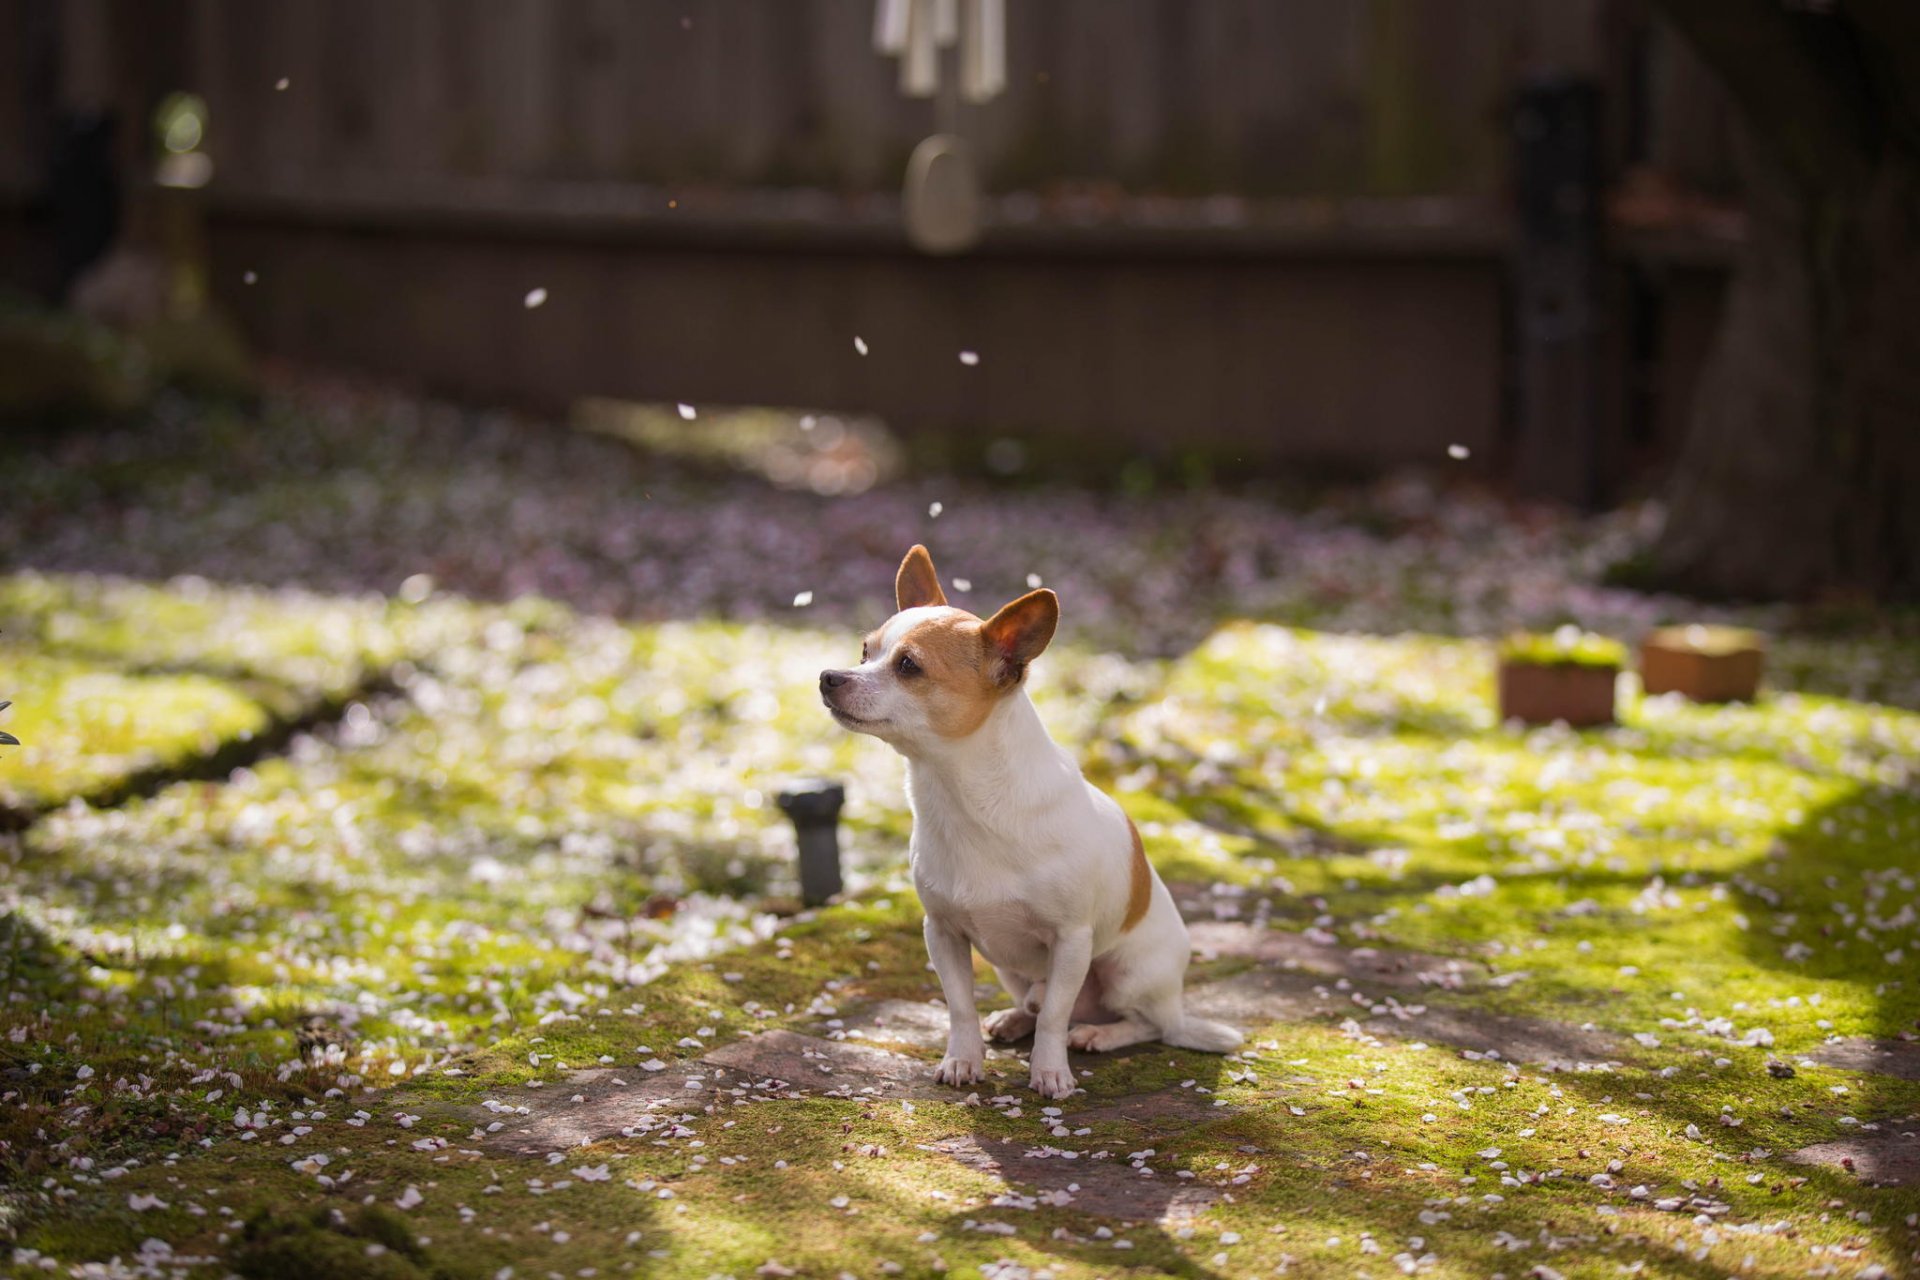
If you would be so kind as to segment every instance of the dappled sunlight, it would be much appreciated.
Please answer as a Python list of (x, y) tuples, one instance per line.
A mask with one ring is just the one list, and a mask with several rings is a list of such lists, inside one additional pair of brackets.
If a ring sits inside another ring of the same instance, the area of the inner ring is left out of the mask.
[[(544, 1180), (487, 1166), (435, 1173), (443, 1192), (404, 1208), (425, 1175), (376, 1147), (324, 1165), (302, 1154), (338, 1121), (455, 1137), (477, 1099), (511, 1112), (584, 1067), (674, 1081), (712, 1047), (768, 1026), (844, 1035), (849, 1010), (933, 995), (902, 870), (907, 824), (898, 758), (821, 715), (813, 677), (857, 642), (854, 630), (696, 621), (635, 624), (536, 599), (496, 606), (416, 581), (397, 599), (47, 575), (0, 579), (4, 639), (121, 718), (114, 752), (44, 754), (7, 782), (41, 819), (6, 843), (6, 992), (32, 1008), (6, 1050), (37, 1082), (0, 1134), (10, 1169), (38, 1177), (62, 1167), (25, 1138), (57, 1113), (73, 1123), (57, 1159), (125, 1157), (158, 1109), (175, 1131), (261, 1166), (260, 1195), (289, 1207), (323, 1179), (356, 1178), (424, 1223), (491, 1185), (529, 1185), (579, 1250), (631, 1249), (707, 1269), (758, 1256), (806, 1262), (806, 1221), (823, 1210), (846, 1219), (837, 1237), (910, 1266), (1013, 1259), (1098, 1268), (1108, 1256), (1195, 1276), (1314, 1264), (1485, 1271), (1540, 1264), (1574, 1275), (1573, 1252), (1619, 1265), (1791, 1268), (1813, 1239), (1861, 1261), (1896, 1250), (1908, 1192), (1868, 1192), (1850, 1175), (1783, 1159), (1835, 1135), (1871, 1138), (1920, 1106), (1920, 1084), (1821, 1065), (1828, 1043), (1905, 1034), (1920, 1014), (1911, 850), (1920, 840), (1920, 714), (1794, 693), (1727, 709), (1631, 698), (1618, 727), (1581, 733), (1500, 725), (1491, 711), (1492, 642), (1425, 635), (1367, 636), (1231, 622), (1180, 658), (1133, 661), (1065, 639), (1035, 670), (1041, 713), (1140, 822), (1151, 855), (1198, 918), (1238, 922), (1328, 956), (1410, 955), (1438, 984), (1387, 989), (1226, 956), (1204, 957), (1192, 980), (1231, 991), (1283, 984), (1286, 1015), (1251, 1013), (1249, 1049), (1233, 1060), (1148, 1048), (1095, 1060), (1084, 1093), (1049, 1112), (1004, 1077), (982, 1107), (851, 1100), (760, 1104), (735, 1134), (689, 1117), (666, 1142), (601, 1142)], [(765, 909), (792, 893), (791, 833), (771, 800), (784, 779), (819, 774), (844, 780), (851, 906), (786, 920)], [(114, 769), (151, 771), (323, 707), (230, 779), (116, 792)], [(1563, 1045), (1574, 1071), (1548, 1074), (1447, 1042), (1476, 1021)], [(1034, 1150), (1116, 1162), (1010, 1192), (966, 1163), (997, 1153), (1017, 1183)], [(1102, 1110), (1172, 1095), (1196, 1121), (1158, 1135)], [(667, 1221), (596, 1210), (600, 1170), (636, 1213), (662, 1188), (693, 1213)], [(1142, 1213), (1185, 1215), (1130, 1227), (1088, 1213), (1151, 1175)], [(125, 1165), (120, 1194), (175, 1202), (161, 1167)], [(98, 1086), (137, 1073), (148, 1082), (97, 1115), (72, 1110)], [(264, 1237), (331, 1251), (297, 1215)], [(1870, 1214), (1849, 1226), (1818, 1220), (1832, 1199)], [(463, 1238), (458, 1256), (495, 1257), (485, 1236)], [(22, 717), (23, 739), (60, 725)]]
[[(23, 635), (124, 730), (113, 738), (83, 719), (21, 722), (29, 741), (47, 731), (47, 746), (22, 750), (21, 801), (52, 812), (21, 840), (9, 905), (78, 953), (101, 958), (113, 1000), (139, 1002), (216, 963), (226, 984), (192, 983), (176, 1014), (191, 1022), (221, 1008), (234, 1046), (269, 1062), (289, 1057), (288, 1029), (317, 1014), (348, 1031), (365, 1071), (418, 1070), (550, 1014), (651, 981), (670, 965), (765, 937), (775, 921), (758, 904), (794, 893), (791, 831), (772, 801), (793, 777), (829, 775), (848, 784), (846, 871), (856, 890), (901, 861), (907, 829), (899, 761), (885, 747), (838, 731), (818, 708), (814, 674), (846, 655), (845, 635), (693, 622), (637, 628), (536, 601), (491, 608), (440, 595), (387, 603), (290, 593), (30, 576), (0, 585), (11, 632)], [(267, 681), (295, 707), (372, 681), (379, 687), (218, 788), (182, 783), (127, 807), (90, 807), (124, 773), (260, 732), (266, 715), (239, 691)], [(1062, 648), (1040, 701), (1067, 726), (1087, 729), (1105, 701), (1141, 685), (1125, 662)], [(120, 673), (157, 667), (182, 672), (164, 679), (250, 713), (226, 729), (151, 691), (173, 686)], [(71, 750), (84, 731), (92, 752)]]
[[(160, 586), (180, 575), (229, 586), (287, 587), (363, 603), (403, 596), (409, 582), (485, 603), (541, 596), (586, 614), (643, 622), (719, 619), (858, 633), (886, 616), (892, 573), (905, 546), (925, 541), (949, 576), (956, 604), (983, 613), (1021, 592), (1032, 574), (1063, 595), (1063, 636), (1134, 660), (1178, 656), (1236, 617), (1272, 620), (1339, 633), (1491, 636), (1570, 623), (1630, 640), (1661, 622), (1724, 619), (1780, 630), (1795, 619), (1782, 608), (1727, 609), (1605, 585), (1609, 569), (1637, 554), (1659, 528), (1658, 510), (1643, 506), (1589, 519), (1514, 510), (1490, 495), (1415, 477), (1313, 496), (1249, 488), (1240, 492), (1152, 483), (1128, 494), (911, 475), (851, 498), (781, 490), (724, 459), (655, 453), (598, 431), (342, 386), (295, 385), (272, 390), (258, 410), (166, 400), (136, 427), (72, 434), (48, 449), (7, 455), (10, 501), (0, 507), (0, 568), (120, 576)], [(1882, 629), (1807, 630), (1782, 639), (1774, 685), (1920, 706), (1920, 644)]]
[[(1235, 628), (1219, 633), (1174, 670), (1165, 696), (1121, 719), (1114, 776), (1124, 800), (1169, 819), (1147, 829), (1179, 842), (1196, 825), (1220, 874), (1271, 896), (1275, 914), (1303, 923), (1322, 913), (1339, 918), (1334, 937), (1470, 955), (1514, 978), (1515, 1002), (1542, 985), (1559, 1001), (1582, 1000), (1598, 1018), (1658, 1017), (1676, 988), (1760, 996), (1773, 978), (1748, 986), (1717, 967), (1748, 968), (1746, 937), (1776, 937), (1791, 961), (1795, 940), (1829, 951), (1846, 940), (1820, 942), (1838, 881), (1814, 905), (1788, 894), (1773, 910), (1752, 900), (1751, 878), (1779, 867), (1786, 848), (1842, 839), (1891, 883), (1913, 879), (1904, 853), (1920, 840), (1920, 816), (1899, 801), (1920, 766), (1920, 714), (1804, 696), (1773, 697), (1753, 707), (1703, 708), (1665, 698), (1637, 701), (1620, 727), (1583, 733), (1496, 725), (1490, 715), (1490, 646), (1432, 639), (1363, 640), (1268, 628)], [(1920, 1008), (1920, 989), (1880, 1006), (1879, 993), (1910, 957), (1914, 919), (1890, 911), (1894, 921), (1878, 948), (1863, 946), (1828, 974), (1852, 993), (1817, 1011), (1802, 1003), (1772, 1015), (1797, 1026), (1802, 1049), (1817, 1046), (1828, 1034), (1881, 1034), (1908, 1024)], [(1840, 812), (1856, 815), (1844, 837), (1831, 834)]]
[(25, 704), (8, 722), (24, 745), (12, 750), (4, 775), (0, 775), (0, 812), (11, 812), (18, 823), (27, 814), (77, 792), (89, 792), (144, 769), (173, 767), (230, 740), (262, 731), (270, 720), (266, 709), (242, 691), (203, 675), (126, 673), (12, 647), (0, 651), (12, 698)]

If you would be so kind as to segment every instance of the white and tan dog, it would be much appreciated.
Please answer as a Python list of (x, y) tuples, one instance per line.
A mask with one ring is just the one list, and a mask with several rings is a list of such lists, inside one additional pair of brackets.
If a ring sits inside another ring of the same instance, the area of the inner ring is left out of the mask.
[(1084, 780), (1073, 758), (1050, 739), (1025, 688), (1026, 671), (1053, 637), (1060, 611), (1054, 592), (1036, 589), (984, 620), (948, 604), (927, 549), (916, 544), (897, 571), (895, 615), (865, 639), (860, 666), (820, 674), (822, 701), (841, 725), (888, 742), (908, 760), (908, 796), (914, 818), (910, 852), (915, 883), (926, 913), (925, 939), (951, 1015), (948, 1046), (936, 1078), (960, 1086), (983, 1078), (984, 1042), (974, 997), (972, 949), (991, 961), (1015, 1005), (987, 1017), (984, 1030), (1002, 1042), (1034, 1033), (1030, 1085), (1047, 1097), (1064, 1097), (1075, 1088), (1067, 1049), (1109, 1050), (1151, 1039), (1209, 1052), (1229, 1052), (1243, 1040), (1235, 1029), (1185, 1013), (1182, 985), (1190, 954), (1189, 934), (1170, 894), (1146, 860), (1139, 834), (1117, 803)]

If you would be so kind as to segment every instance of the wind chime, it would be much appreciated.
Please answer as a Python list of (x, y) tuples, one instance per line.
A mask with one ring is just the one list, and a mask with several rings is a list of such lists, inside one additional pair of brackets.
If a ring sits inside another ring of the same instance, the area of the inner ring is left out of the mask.
[[(1007, 84), (1004, 0), (877, 0), (873, 43), (878, 53), (900, 59), (900, 92), (910, 98), (935, 99), (939, 132), (919, 142), (908, 163), (903, 192), (905, 224), (909, 240), (922, 251), (935, 254), (956, 254), (975, 244), (982, 230), (982, 205), (977, 165), (965, 140), (956, 131), (959, 99), (971, 105), (985, 104), (1005, 90)], [(943, 50), (957, 48), (957, 76), (943, 76)]]

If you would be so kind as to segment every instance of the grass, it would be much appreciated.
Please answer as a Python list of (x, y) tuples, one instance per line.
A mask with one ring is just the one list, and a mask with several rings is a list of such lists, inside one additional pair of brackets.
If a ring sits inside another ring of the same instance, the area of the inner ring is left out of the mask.
[(458, 609), (416, 610), (374, 599), (345, 600), (302, 593), (222, 590), (189, 578), (163, 588), (124, 580), (22, 573), (0, 578), (0, 665), (13, 701), (12, 732), (23, 741), (0, 773), (0, 812), (24, 817), (83, 796), (107, 803), (146, 786), (198, 770), (221, 774), (276, 735), (331, 713), (378, 681), (403, 652), (428, 649), (456, 634), (465, 616)]
[(1748, 628), (1691, 625), (1683, 627), (1661, 628), (1650, 634), (1647, 641), (1671, 649), (1716, 657), (1721, 657), (1765, 648), (1765, 638), (1762, 633)]
[[(1511, 1015), (1620, 1037), (1616, 1066), (1557, 1074), (1461, 1053), (1439, 1038), (1369, 1030), (1388, 993), (1324, 985), (1292, 1014), (1260, 1014), (1233, 1060), (1152, 1047), (1098, 1064), (1055, 1135), (1014, 1064), (994, 1088), (1015, 1103), (741, 1098), (704, 1089), (656, 1113), (678, 1121), (539, 1158), (508, 1155), (483, 1135), (487, 1104), (567, 1095), (580, 1068), (677, 1071), (709, 1049), (770, 1026), (813, 1032), (878, 1000), (933, 998), (900, 856), (907, 828), (896, 762), (881, 746), (835, 732), (816, 709), (811, 677), (849, 644), (839, 631), (693, 621), (627, 625), (537, 599), (499, 606), (421, 591), (410, 601), (20, 574), (0, 581), (11, 727), (29, 745), (0, 755), (0, 787), (36, 819), (0, 844), (0, 1218), (18, 1269), (163, 1265), (207, 1275), (890, 1274), (1545, 1276), (1897, 1275), (1914, 1264), (1920, 1194), (1786, 1157), (1811, 1144), (1914, 1128), (1920, 1083), (1822, 1066), (1814, 1057), (1832, 1037), (1911, 1035), (1920, 1018), (1914, 848), (1920, 847), (1920, 714), (1801, 692), (1730, 708), (1635, 698), (1606, 731), (1512, 730), (1494, 720), (1490, 642), (1229, 624), (1181, 658), (1137, 663), (1064, 645), (1038, 666), (1044, 716), (1139, 820), (1155, 863), (1240, 918), (1343, 948), (1399, 948), (1461, 962), (1477, 981), (1394, 998), (1472, 1020)], [(1034, 1152), (1063, 1152), (1212, 1197), (1193, 1217), (1133, 1225), (1028, 1196), (931, 1147), (959, 1137), (1023, 1169)], [(798, 917), (768, 910), (792, 890), (786, 831), (771, 800), (784, 777), (820, 772), (848, 781), (849, 903)], [(164, 777), (317, 706), (328, 712), (229, 778)], [(1096, 1109), (1156, 1092), (1201, 1101), (1187, 1118), (1143, 1125)], [(1259, 973), (1230, 958), (1195, 969), (1198, 980)], [(112, 780), (145, 771), (153, 786), (109, 797)], [(321, 1045), (303, 1057), (299, 1033), (317, 1018)]]
[(1569, 626), (1550, 634), (1520, 633), (1510, 636), (1500, 645), (1499, 656), (1504, 662), (1554, 667), (1590, 667), (1617, 671), (1627, 664), (1627, 652), (1624, 645), (1607, 637), (1581, 632), (1578, 628)]

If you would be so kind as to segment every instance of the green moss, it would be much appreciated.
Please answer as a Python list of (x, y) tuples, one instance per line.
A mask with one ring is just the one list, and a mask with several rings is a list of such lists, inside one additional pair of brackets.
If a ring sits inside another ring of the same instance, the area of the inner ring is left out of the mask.
[(411, 1228), (392, 1213), (376, 1206), (364, 1206), (348, 1212), (324, 1205), (299, 1215), (282, 1215), (262, 1210), (249, 1219), (233, 1259), (233, 1269), (248, 1280), (330, 1280), (344, 1276), (366, 1277), (370, 1280), (419, 1280), (426, 1277), (446, 1277), (453, 1274), (429, 1263)]
[(1499, 647), (1499, 657), (1506, 662), (1542, 666), (1571, 666), (1619, 669), (1625, 665), (1628, 656), (1625, 647), (1616, 641), (1567, 627), (1548, 634), (1522, 633), (1507, 637)]
[(0, 669), (6, 670), (13, 702), (10, 731), (23, 742), (0, 762), (0, 807), (30, 811), (105, 787), (133, 773), (178, 766), (216, 750), (225, 742), (258, 733), (267, 727), (271, 714), (260, 701), (227, 682), (199, 675), (138, 675), (44, 654), (11, 644), (0, 644)]
[(1651, 632), (1647, 638), (1649, 644), (1711, 656), (1723, 656), (1765, 648), (1765, 635), (1752, 629), (1716, 625), (1690, 624), (1685, 626), (1661, 628)]

